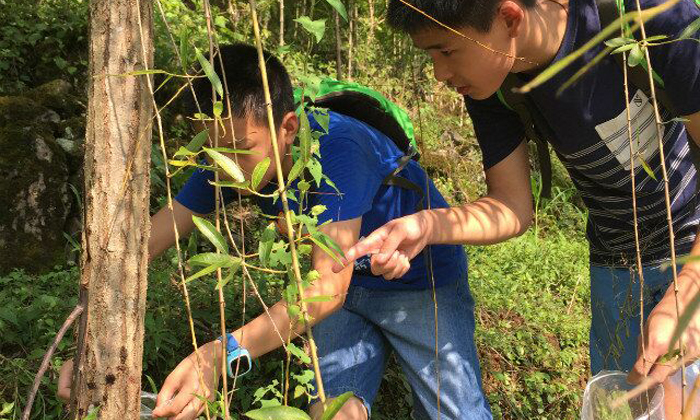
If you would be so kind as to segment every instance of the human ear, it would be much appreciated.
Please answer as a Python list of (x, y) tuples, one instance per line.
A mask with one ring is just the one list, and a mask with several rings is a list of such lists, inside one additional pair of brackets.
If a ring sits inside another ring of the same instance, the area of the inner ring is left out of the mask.
[(505, 0), (500, 6), (497, 13), (497, 17), (504, 22), (508, 32), (508, 35), (512, 38), (516, 38), (522, 29), (522, 24), (524, 19), (525, 13), (522, 5), (515, 1), (509, 0)]
[(289, 112), (284, 115), (282, 122), (280, 126), (280, 137), (284, 143), (291, 144), (294, 140), (298, 131), (299, 127), (299, 120), (297, 116), (294, 112)]

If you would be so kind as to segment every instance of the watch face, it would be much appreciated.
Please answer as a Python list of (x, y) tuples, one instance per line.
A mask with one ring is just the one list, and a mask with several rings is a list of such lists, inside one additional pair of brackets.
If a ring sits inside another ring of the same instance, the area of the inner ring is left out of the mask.
[(229, 353), (227, 357), (228, 365), (228, 373), (231, 378), (237, 373), (237, 376), (243, 376), (251, 370), (252, 366), (252, 362), (249, 354), (247, 350), (241, 348)]

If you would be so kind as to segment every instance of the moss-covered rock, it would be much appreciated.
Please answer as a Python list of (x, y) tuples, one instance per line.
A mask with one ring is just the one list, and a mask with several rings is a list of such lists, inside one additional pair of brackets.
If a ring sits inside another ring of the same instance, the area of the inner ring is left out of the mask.
[(38, 104), (44, 107), (51, 109), (65, 117), (79, 113), (83, 107), (78, 100), (73, 94), (73, 89), (70, 83), (66, 81), (58, 79), (44, 84), (29, 91), (25, 96), (31, 99)]
[(49, 268), (62, 261), (64, 253), (63, 229), (70, 210), (71, 202), (67, 186), (68, 170), (65, 153), (52, 136), (56, 125), (45, 117), (53, 112), (28, 98), (14, 97), (0, 97), (0, 151), (0, 180), (0, 220), (0, 273), (20, 267), (32, 272), (39, 272)]

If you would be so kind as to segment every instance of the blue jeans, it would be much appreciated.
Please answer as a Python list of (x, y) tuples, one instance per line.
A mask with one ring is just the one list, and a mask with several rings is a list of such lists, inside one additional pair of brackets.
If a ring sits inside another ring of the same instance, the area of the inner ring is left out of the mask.
[[(591, 370), (594, 375), (603, 369), (630, 371), (637, 357), (637, 341), (640, 334), (640, 280), (635, 268), (623, 268), (619, 269), (592, 265), (590, 269), (591, 283), (591, 305), (592, 319), (590, 333)], [(643, 266), (644, 282), (644, 321), (663, 297), (672, 280), (672, 269), (661, 270), (658, 266)]]
[[(328, 317), (312, 329), (317, 342), (322, 376), (327, 397), (335, 397), (349, 390), (362, 401), (370, 414), (371, 405), (377, 393), (389, 357), (394, 351), (412, 389), (415, 419), (437, 419), (437, 383), (435, 352), (435, 322), (432, 290), (413, 290), (389, 291), (350, 286), (343, 308)], [(442, 419), (492, 419), (491, 412), (483, 392), (474, 338), (474, 302), (470, 294), (466, 278), (435, 289), (438, 306), (438, 341), (439, 355), (437, 364), (440, 380), (440, 411)]]

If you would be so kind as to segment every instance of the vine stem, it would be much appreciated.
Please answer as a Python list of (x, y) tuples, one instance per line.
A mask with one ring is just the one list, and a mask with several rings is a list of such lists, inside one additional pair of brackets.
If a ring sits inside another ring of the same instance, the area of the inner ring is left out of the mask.
[[(644, 277), (641, 256), (641, 249), (639, 235), (638, 212), (637, 206), (635, 168), (634, 160), (635, 156), (635, 151), (633, 145), (633, 135), (631, 121), (631, 112), (629, 104), (629, 85), (627, 63), (627, 52), (622, 52), (623, 62), (623, 76), (624, 96), (626, 111), (627, 127), (630, 156), (630, 173), (632, 197), (633, 223), (635, 240), (636, 262), (640, 285), (639, 299), (640, 313), (640, 328), (642, 357), (646, 361), (646, 348), (644, 338)], [(624, 36), (624, 28), (621, 23), (621, 32)]]
[(286, 193), (284, 178), (281, 169), (281, 160), (274, 120), (270, 91), (267, 77), (266, 68), (257, 16), (255, 0), (249, 0), (252, 21), (264, 93), (266, 104), (268, 123), (276, 166), (276, 174), (278, 182), (278, 189), (283, 207), (289, 240), (293, 271), (300, 298), (299, 302), (311, 353), (312, 361), (317, 384), (319, 397), (325, 410), (326, 398), (321, 375), (316, 346), (311, 328), (309, 328), (309, 319), (306, 302), (304, 301), (302, 280), (295, 239), (295, 234)]
[[(673, 226), (669, 188), (669, 182), (665, 160), (662, 129), (663, 125), (660, 115), (658, 103), (656, 99), (656, 91), (650, 54), (648, 48), (644, 48), (645, 59), (647, 66), (647, 71), (651, 93), (651, 100), (653, 105), (657, 138), (658, 139), (660, 160), (662, 171), (664, 186), (664, 191), (670, 246), (672, 271), (676, 313), (677, 319), (680, 319), (680, 308), (678, 296), (678, 277), (675, 246), (675, 237)], [(647, 39), (644, 20), (642, 18), (642, 12), (640, 0), (635, 0), (643, 43)], [(686, 379), (685, 369), (681, 368), (682, 381), (681, 392), (681, 416), (684, 415)], [(683, 335), (681, 334), (679, 338), (679, 347), (681, 360), (685, 359), (685, 352), (683, 342)]]
[(53, 342), (45, 354), (39, 369), (36, 375), (30, 392), (28, 395), (26, 405), (22, 415), (22, 420), (28, 420), (33, 406), (33, 403), (41, 383), (41, 380), (49, 366), (50, 360), (54, 353), (58, 345), (67, 331), (70, 327), (84, 310), (84, 305), (78, 304), (68, 316), (59, 330)]
[[(199, 352), (194, 326), (188, 289), (185, 281), (184, 268), (182, 260), (182, 253), (179, 242), (179, 232), (173, 210), (173, 200), (171, 188), (170, 173), (168, 163), (167, 149), (166, 149), (161, 116), (157, 106), (152, 82), (150, 76), (146, 75), (147, 82), (151, 99), (153, 103), (158, 129), (160, 149), (163, 156), (165, 173), (168, 208), (171, 213), (175, 239), (175, 243), (179, 276), (185, 302), (192, 342), (197, 362), (201, 366), (203, 365), (201, 355)], [(197, 368), (200, 385), (202, 390), (206, 389), (204, 380), (201, 368)], [(146, 57), (147, 53), (142, 43), (141, 45), (145, 70), (148, 70)], [(208, 404), (204, 404), (206, 419), (210, 420), (210, 416)], [(143, 40), (143, 26), (141, 20), (138, 18), (139, 30)], [(191, 85), (190, 79), (187, 79)], [(178, 54), (182, 65), (182, 61)]]

